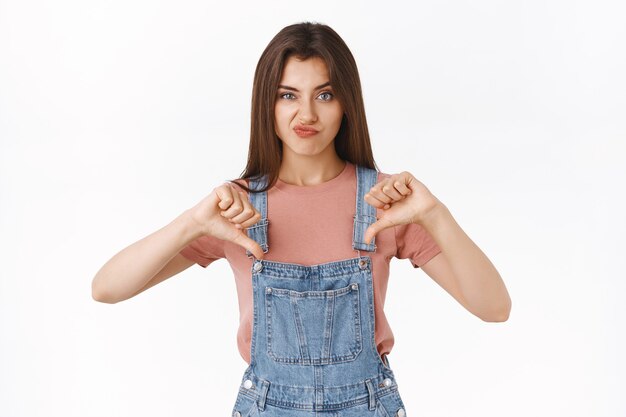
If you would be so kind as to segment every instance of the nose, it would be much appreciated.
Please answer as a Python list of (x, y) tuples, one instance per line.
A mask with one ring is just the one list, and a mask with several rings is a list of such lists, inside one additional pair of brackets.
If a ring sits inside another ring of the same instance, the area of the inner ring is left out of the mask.
[(305, 124), (313, 123), (317, 120), (317, 116), (313, 105), (305, 101), (300, 107), (299, 112), (299, 118), (302, 123)]

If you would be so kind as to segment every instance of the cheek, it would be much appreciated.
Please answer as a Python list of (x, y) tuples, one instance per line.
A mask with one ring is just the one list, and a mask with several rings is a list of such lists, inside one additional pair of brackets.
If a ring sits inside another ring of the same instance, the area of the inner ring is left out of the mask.
[(274, 130), (278, 137), (282, 140), (288, 134), (290, 127), (291, 119), (289, 113), (284, 110), (286, 109), (280, 109), (276, 108), (274, 114)]
[(291, 113), (293, 112), (283, 106), (276, 106), (274, 110), (274, 117), (276, 122), (279, 123), (283, 123), (283, 124), (291, 118)]
[(339, 102), (335, 101), (332, 105), (329, 105), (325, 107), (325, 111), (328, 117), (330, 117), (334, 119), (336, 118), (340, 118), (343, 113), (343, 109)]
[(339, 107), (335, 108), (329, 109), (325, 112), (325, 118), (328, 122), (329, 124), (334, 125), (340, 126), (343, 115), (343, 110)]
[(278, 107), (274, 109), (274, 122), (276, 127), (279, 128), (284, 118), (283, 112)]

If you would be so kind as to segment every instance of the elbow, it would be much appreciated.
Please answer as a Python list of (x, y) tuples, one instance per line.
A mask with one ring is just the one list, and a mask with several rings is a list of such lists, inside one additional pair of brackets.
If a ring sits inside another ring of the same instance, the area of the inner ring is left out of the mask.
[(115, 304), (119, 301), (108, 298), (104, 295), (99, 293), (96, 293), (92, 292), (92, 296), (93, 300), (101, 303), (110, 304)]
[(510, 315), (511, 307), (511, 303), (509, 299), (509, 303), (505, 307), (495, 310), (488, 315), (484, 315), (480, 317), (483, 321), (488, 322), (504, 322), (508, 320)]
[(95, 301), (108, 304), (114, 304), (118, 302), (108, 295), (106, 291), (102, 290), (98, 284), (97, 286), (97, 281), (95, 278), (92, 283), (91, 290), (92, 299)]
[(96, 293), (92, 291), (92, 299), (97, 302), (105, 303), (109, 303), (100, 293)]
[(95, 301), (103, 303), (111, 304), (113, 303), (111, 300), (107, 299), (105, 295), (92, 289), (92, 299)]
[(505, 312), (507, 313), (501, 313), (497, 315), (493, 315), (488, 317), (481, 317), (482, 320), (486, 322), (504, 322), (508, 320), (509, 316), (509, 312)]

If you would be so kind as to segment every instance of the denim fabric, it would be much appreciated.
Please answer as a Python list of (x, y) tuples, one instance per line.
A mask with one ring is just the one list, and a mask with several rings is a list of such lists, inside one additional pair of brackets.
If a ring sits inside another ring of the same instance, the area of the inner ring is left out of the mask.
[[(251, 273), (254, 308), (250, 364), (244, 371), (235, 404), (232, 410), (232, 417), (312, 417), (320, 415), (331, 417), (402, 417), (406, 415), (393, 372), (386, 357), (381, 358), (377, 351), (374, 336), (374, 309), (371, 258), (360, 251), (376, 251), (375, 238), (368, 245), (363, 240), (365, 231), (376, 219), (376, 209), (364, 201), (364, 196), (377, 181), (377, 171), (357, 165), (357, 187), (352, 245), (357, 254), (352, 258), (310, 266), (257, 259), (247, 250), (245, 254), (252, 259)], [(270, 222), (267, 218), (267, 193), (250, 193), (250, 203), (262, 214), (262, 219), (256, 224), (246, 229), (249, 236), (257, 242), (266, 253), (269, 249), (267, 229)], [(256, 190), (264, 186), (267, 176), (250, 180), (249, 187)]]

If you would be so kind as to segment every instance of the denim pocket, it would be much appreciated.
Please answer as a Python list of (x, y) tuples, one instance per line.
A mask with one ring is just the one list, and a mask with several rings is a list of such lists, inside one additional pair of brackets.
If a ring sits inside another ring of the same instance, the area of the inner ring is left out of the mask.
[(274, 361), (288, 364), (319, 365), (353, 361), (362, 350), (361, 319), (359, 301), (359, 284), (353, 283), (340, 289), (312, 291), (299, 291), (283, 288), (266, 287), (265, 293), (267, 338), (267, 353)]

